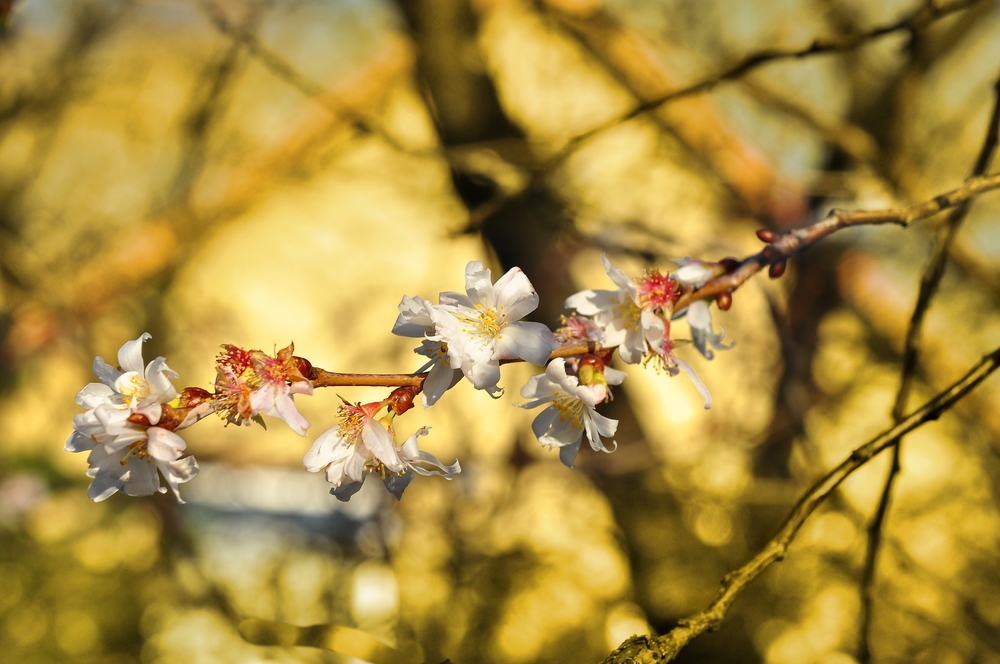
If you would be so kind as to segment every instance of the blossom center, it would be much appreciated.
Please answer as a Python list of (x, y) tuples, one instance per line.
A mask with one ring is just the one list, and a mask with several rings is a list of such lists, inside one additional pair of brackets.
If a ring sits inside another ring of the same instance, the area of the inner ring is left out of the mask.
[(639, 293), (639, 301), (643, 308), (659, 311), (670, 310), (680, 294), (679, 287), (675, 280), (655, 269), (647, 272), (636, 281)]
[(501, 312), (495, 307), (486, 308), (481, 304), (477, 304), (475, 314), (463, 316), (462, 320), (467, 326), (466, 333), (478, 334), (486, 336), (495, 337), (499, 335), (505, 323), (505, 314)]
[(641, 324), (641, 310), (630, 297), (626, 295), (620, 302), (617, 297), (612, 299), (612, 304), (617, 303), (618, 317), (627, 331), (634, 331), (640, 328)]
[(138, 373), (130, 372), (131, 374), (127, 380), (122, 380), (127, 374), (125, 374), (118, 379), (117, 390), (123, 397), (125, 402), (130, 405), (135, 401), (140, 402), (149, 395), (149, 387), (144, 380), (140, 380)]
[(122, 458), (119, 463), (123, 466), (127, 465), (128, 457), (133, 454), (140, 460), (144, 460), (148, 463), (152, 463), (152, 458), (149, 453), (147, 447), (147, 440), (143, 440), (137, 441), (128, 445), (126, 454)]
[(557, 391), (553, 400), (553, 405), (557, 409), (559, 416), (560, 422), (569, 422), (572, 427), (578, 429), (582, 429), (583, 425), (584, 413), (586, 406), (582, 400), (561, 391)]

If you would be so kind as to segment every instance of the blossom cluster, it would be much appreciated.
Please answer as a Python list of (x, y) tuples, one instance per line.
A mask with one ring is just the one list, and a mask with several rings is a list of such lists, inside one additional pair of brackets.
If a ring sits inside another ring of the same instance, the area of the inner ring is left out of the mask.
[(111, 367), (100, 356), (95, 359), (92, 370), (100, 382), (87, 384), (76, 396), (76, 403), (87, 411), (74, 417), (74, 430), (65, 443), (65, 450), (72, 452), (89, 452), (87, 473), (93, 480), (88, 490), (89, 497), (99, 502), (119, 491), (135, 496), (167, 491), (159, 482), (160, 473), (180, 501), (178, 485), (194, 478), (199, 472), (194, 457), (181, 457), (187, 443), (175, 431), (191, 424), (186, 417), (178, 423), (175, 417), (164, 417), (165, 411), (172, 411), (180, 395), (169, 380), (178, 375), (168, 367), (163, 357), (158, 357), (147, 365), (143, 363), (142, 344), (152, 336), (145, 332), (138, 339), (125, 343), (118, 352), (118, 368)]
[[(410, 410), (419, 392), (426, 410), (463, 379), (495, 398), (502, 395), (500, 363), (522, 360), (545, 368), (520, 389), (521, 408), (545, 407), (531, 425), (542, 446), (559, 449), (559, 460), (572, 469), (584, 437), (594, 451), (613, 453), (618, 422), (598, 412), (598, 407), (613, 399), (612, 388), (624, 382), (626, 372), (610, 367), (615, 351), (625, 364), (650, 364), (672, 376), (685, 372), (710, 408), (711, 396), (690, 365), (674, 353), (678, 344), (671, 336), (671, 322), (686, 317), (694, 347), (709, 360), (714, 351), (731, 347), (723, 343), (725, 331), (715, 332), (708, 303), (696, 298), (686, 309), (674, 310), (682, 295), (698, 289), (719, 273), (720, 266), (684, 257), (673, 274), (652, 270), (634, 280), (603, 256), (604, 267), (616, 290), (585, 290), (568, 297), (564, 305), (572, 312), (554, 333), (545, 324), (521, 320), (537, 308), (539, 297), (525, 274), (515, 266), (496, 281), (480, 261), (469, 262), (465, 272), (465, 293), (441, 292), (436, 303), (417, 297), (403, 296), (392, 333), (422, 340), (415, 352), (424, 358), (419, 387), (399, 387), (383, 400), (365, 404), (342, 401), (334, 426), (320, 435), (305, 454), (302, 464), (307, 471), (324, 473), (334, 496), (345, 501), (358, 491), (368, 474), (378, 477), (390, 493), (399, 498), (415, 474), (452, 478), (462, 471), (458, 461), (449, 465), (419, 448), (416, 441), (430, 431), (423, 425), (400, 444), (394, 428), (395, 418)], [(99, 381), (85, 386), (75, 400), (86, 411), (76, 416), (65, 450), (88, 453), (89, 497), (99, 502), (119, 491), (134, 496), (171, 490), (180, 501), (179, 486), (199, 474), (195, 457), (182, 456), (187, 444), (178, 433), (214, 412), (229, 425), (265, 424), (264, 416), (280, 418), (297, 434), (306, 436), (310, 425), (295, 406), (294, 395), (312, 396), (319, 372), (290, 345), (272, 354), (224, 344), (216, 360), (216, 376), (211, 391), (191, 386), (179, 392), (170, 380), (178, 376), (160, 356), (145, 366), (141, 346), (151, 335), (144, 334), (119, 349), (117, 368), (97, 357), (92, 368)]]

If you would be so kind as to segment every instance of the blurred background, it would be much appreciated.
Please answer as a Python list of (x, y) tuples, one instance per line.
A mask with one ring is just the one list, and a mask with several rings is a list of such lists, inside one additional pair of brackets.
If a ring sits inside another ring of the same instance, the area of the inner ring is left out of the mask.
[[(95, 355), (113, 360), (120, 345), (147, 330), (146, 359), (166, 355), (179, 387), (211, 385), (214, 356), (223, 342), (270, 351), (294, 341), (296, 353), (331, 371), (404, 372), (419, 368), (413, 341), (390, 335), (400, 297), (462, 289), (465, 262), (483, 259), (496, 276), (518, 264), (542, 296), (534, 319), (556, 325), (566, 296), (582, 288), (611, 288), (600, 266), (601, 251), (633, 275), (686, 255), (715, 260), (759, 251), (756, 228), (788, 229), (812, 222), (832, 207), (881, 208), (923, 200), (961, 184), (982, 145), (1000, 66), (1000, 8), (986, 0), (944, 13), (916, 0), (333, 0), (237, 1), (2, 0), (0, 58), (0, 651), (9, 662), (357, 662), (328, 650), (249, 644), (235, 628), (245, 618), (354, 627), (430, 663), (598, 662), (631, 633), (662, 633), (712, 600), (722, 576), (756, 554), (806, 487), (891, 421), (903, 339), (936, 224), (845, 230), (796, 258), (780, 281), (760, 276), (736, 292), (731, 311), (714, 315), (737, 345), (708, 362), (681, 348), (714, 395), (707, 412), (690, 382), (634, 367), (606, 413), (620, 420), (614, 455), (582, 451), (573, 472), (540, 447), (529, 429), (534, 413), (511, 407), (534, 367), (505, 366), (499, 403), (461, 383), (431, 411), (413, 410), (395, 423), (402, 437), (431, 424), (424, 448), (464, 469), (457, 479), (418, 478), (398, 503), (372, 481), (345, 506), (328, 494), (324, 478), (301, 471), (301, 458), (316, 435), (333, 425), (339, 394), (352, 401), (381, 399), (386, 390), (326, 389), (296, 402), (313, 426), (304, 440), (273, 419), (268, 430), (225, 427), (213, 417), (184, 433), (203, 472), (181, 489), (186, 506), (165, 495), (93, 503), (86, 497), (86, 457), (62, 451)], [(1000, 381), (994, 376), (953, 411), (907, 438), (874, 586), (872, 655), (877, 662), (1000, 662)], [(788, 555), (745, 591), (720, 630), (697, 639), (679, 661), (849, 664), (856, 661), (865, 530), (883, 485), (889, 458), (878, 458), (851, 477), (805, 524)], [(982, 354), (1000, 345), (1000, 197), (977, 200), (954, 245), (944, 284), (930, 312), (912, 408), (963, 374)], [(702, 80), (713, 84), (649, 112), (631, 114), (640, 103)], [(826, 53), (790, 58), (819, 39), (835, 46)], [(723, 81), (716, 76), (741, 61), (752, 64)]]

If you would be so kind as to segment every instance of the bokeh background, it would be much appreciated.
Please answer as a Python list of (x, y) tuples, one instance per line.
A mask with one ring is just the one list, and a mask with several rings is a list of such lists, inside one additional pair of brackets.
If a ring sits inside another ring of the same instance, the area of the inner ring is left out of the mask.
[[(457, 480), (419, 478), (398, 503), (373, 482), (344, 506), (300, 462), (312, 439), (332, 424), (339, 394), (352, 401), (381, 399), (384, 390), (326, 389), (296, 402), (313, 426), (305, 440), (274, 420), (268, 430), (225, 427), (213, 417), (184, 433), (202, 474), (182, 488), (186, 506), (166, 496), (88, 501), (85, 456), (62, 451), (95, 355), (112, 359), (121, 343), (149, 330), (146, 358), (165, 355), (185, 386), (209, 387), (220, 343), (270, 350), (294, 341), (297, 353), (330, 371), (405, 372), (420, 366), (411, 341), (389, 335), (400, 297), (461, 289), (465, 262), (483, 259), (497, 275), (518, 264), (542, 294), (535, 319), (556, 325), (564, 297), (581, 288), (610, 288), (599, 263), (602, 251), (633, 274), (686, 254), (714, 260), (758, 251), (755, 229), (804, 226), (833, 206), (879, 209), (923, 200), (962, 183), (983, 141), (1000, 67), (1000, 8), (985, 0), (940, 17), (916, 0), (284, 0), (3, 0), (0, 9), (0, 659), (12, 662), (356, 662), (329, 650), (251, 645), (235, 629), (241, 618), (353, 627), (432, 663), (597, 662), (632, 633), (661, 633), (710, 602), (721, 578), (759, 550), (802, 491), (855, 447), (890, 424), (905, 330), (936, 224), (842, 231), (794, 260), (780, 281), (760, 276), (736, 292), (732, 309), (714, 316), (737, 345), (708, 362), (681, 348), (715, 396), (706, 412), (690, 382), (633, 367), (607, 413), (621, 421), (614, 455), (582, 451), (574, 472), (540, 447), (529, 429), (534, 413), (511, 407), (533, 367), (505, 366), (501, 401), (460, 384), (430, 412), (415, 409), (396, 422), (401, 435), (431, 424), (426, 449), (464, 468)], [(995, 376), (951, 412), (907, 438), (875, 583), (872, 651), (876, 662), (1000, 662), (1000, 383)], [(722, 628), (695, 641), (680, 661), (851, 664), (856, 659), (865, 535), (889, 462), (879, 457), (858, 472), (805, 524), (789, 554), (742, 594)], [(914, 407), (1000, 344), (1000, 198), (977, 200), (954, 245), (946, 279), (928, 317)], [(774, 58), (685, 98), (628, 118), (638, 103), (713, 76), (754, 53), (807, 50), (816, 38), (844, 45), (828, 54)], [(912, 16), (911, 29), (864, 35)]]

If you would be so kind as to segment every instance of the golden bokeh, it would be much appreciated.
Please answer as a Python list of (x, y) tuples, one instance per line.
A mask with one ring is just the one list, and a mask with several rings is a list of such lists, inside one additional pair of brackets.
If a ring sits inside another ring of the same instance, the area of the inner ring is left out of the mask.
[[(430, 425), (421, 447), (463, 470), (454, 480), (418, 477), (398, 502), (373, 478), (346, 504), (331, 496), (323, 476), (301, 470), (303, 453), (335, 420), (339, 403), (382, 400), (384, 388), (323, 388), (294, 402), (312, 426), (302, 438), (271, 417), (266, 430), (207, 419), (183, 434), (202, 470), (181, 494), (89, 501), (86, 455), (62, 450), (95, 355), (112, 362), (121, 344), (149, 331), (145, 359), (163, 355), (179, 374), (174, 385), (210, 388), (221, 343), (272, 351), (290, 344), (316, 366), (339, 372), (404, 373), (419, 369), (418, 340), (390, 335), (401, 297), (462, 290), (465, 264), (482, 260), (496, 278), (518, 264), (541, 295), (534, 319), (555, 327), (573, 291), (614, 288), (601, 266), (602, 252), (633, 277), (681, 258), (742, 258), (761, 249), (755, 230), (805, 227), (832, 208), (879, 209), (919, 202), (959, 186), (970, 172), (990, 119), (1000, 46), (1000, 11), (983, 0), (882, 36), (873, 32), (911, 16), (921, 3), (800, 0), (686, 3), (679, 0), (305, 0), (293, 3), (175, 0), (0, 0), (0, 651), (3, 661), (140, 663), (299, 662), (555, 663), (600, 661), (632, 634), (663, 634), (710, 603), (724, 577), (759, 552), (806, 489), (892, 422), (907, 328), (941, 221), (844, 229), (792, 259), (780, 280), (757, 275), (734, 292), (730, 310), (711, 309), (731, 348), (699, 357), (683, 319), (671, 324), (677, 348), (712, 393), (711, 410), (688, 378), (613, 361), (630, 374), (603, 412), (619, 421), (613, 455), (582, 448), (573, 471), (537, 443), (519, 391), (538, 367), (506, 364), (496, 400), (462, 380), (430, 411), (417, 406), (394, 423), (401, 437)], [(1000, 662), (1000, 378), (992, 376), (954, 408), (906, 437), (870, 590), (870, 629), (863, 628), (867, 532), (892, 460), (888, 450), (850, 476), (805, 522), (784, 558), (743, 591), (718, 632), (699, 636), (678, 661), (855, 664), (874, 662)], [(944, 389), (1000, 343), (1000, 199), (987, 192), (972, 203), (925, 321), (909, 412)], [(658, 108), (635, 108), (700, 80), (706, 84)], [(840, 45), (828, 53), (793, 55), (818, 40)]]

